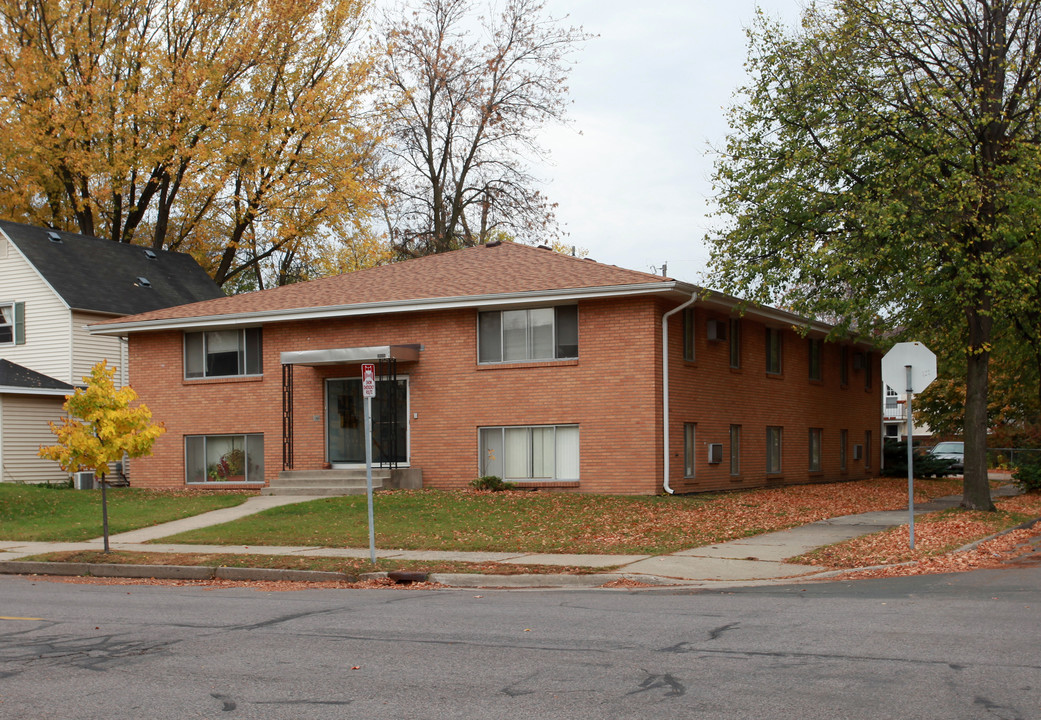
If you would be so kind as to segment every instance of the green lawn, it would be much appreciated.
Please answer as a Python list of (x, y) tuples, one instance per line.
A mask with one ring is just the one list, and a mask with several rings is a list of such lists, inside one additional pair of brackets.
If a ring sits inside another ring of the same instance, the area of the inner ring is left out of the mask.
[[(80, 541), (99, 537), (103, 534), (101, 496), (100, 490), (75, 490), (70, 488), (0, 483), (0, 540), (21, 541)], [(224, 493), (214, 494), (189, 491), (157, 491), (128, 488), (109, 488), (107, 492), (110, 535), (195, 515), (212, 510), (238, 505), (245, 501), (248, 495)]]
[[(381, 492), (375, 495), (374, 506), (377, 548), (459, 551), (657, 554), (782, 529), (838, 515), (901, 507), (906, 501), (906, 480), (882, 478), (868, 481), (754, 490), (745, 492), (687, 496), (615, 496), (554, 493), (438, 491), (429, 490)], [(229, 523), (161, 539), (163, 543), (348, 547), (368, 547), (368, 533), (364, 496), (328, 498), (280, 507)], [(956, 492), (954, 481), (931, 480), (919, 482), (915, 490), (920, 500)]]

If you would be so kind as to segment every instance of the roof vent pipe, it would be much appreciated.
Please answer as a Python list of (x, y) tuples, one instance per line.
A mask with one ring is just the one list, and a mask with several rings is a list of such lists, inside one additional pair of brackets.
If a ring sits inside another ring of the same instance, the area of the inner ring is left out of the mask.
[(696, 294), (692, 293), (691, 297), (687, 301), (675, 308), (663, 314), (662, 321), (662, 380), (663, 394), (662, 398), (663, 420), (663, 488), (665, 492), (671, 495), (675, 493), (670, 484), (670, 472), (669, 393), (669, 362), (668, 321), (670, 317), (694, 304), (697, 298)]

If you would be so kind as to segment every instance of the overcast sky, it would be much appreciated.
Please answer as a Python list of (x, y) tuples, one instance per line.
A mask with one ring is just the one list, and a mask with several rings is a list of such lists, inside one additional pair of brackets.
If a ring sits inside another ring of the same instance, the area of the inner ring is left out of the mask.
[(746, 28), (750, 25), (758, 5), (769, 15), (792, 25), (797, 23), (803, 2), (797, 0), (592, 0), (546, 0), (553, 15), (570, 15), (570, 23), (600, 37), (589, 40), (578, 55), (570, 80), (572, 127), (552, 127), (543, 135), (552, 160), (540, 173), (547, 180), (546, 193), (558, 205), (557, 214), (568, 243), (587, 249), (592, 259), (638, 270), (659, 272), (666, 262), (669, 276), (691, 282), (702, 282), (708, 255), (703, 238), (709, 227), (712, 161), (708, 147), (722, 145), (727, 132), (725, 108), (731, 104), (735, 90), (745, 83)]

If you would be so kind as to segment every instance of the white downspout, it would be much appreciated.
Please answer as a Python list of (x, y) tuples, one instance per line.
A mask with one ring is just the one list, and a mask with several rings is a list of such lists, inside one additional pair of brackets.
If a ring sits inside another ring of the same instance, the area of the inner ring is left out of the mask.
[(669, 388), (668, 319), (673, 315), (687, 308), (696, 301), (696, 294), (692, 293), (691, 298), (679, 306), (663, 314), (662, 321), (662, 373), (663, 395), (663, 490), (669, 494), (675, 494), (670, 484), (670, 444), (669, 421)]

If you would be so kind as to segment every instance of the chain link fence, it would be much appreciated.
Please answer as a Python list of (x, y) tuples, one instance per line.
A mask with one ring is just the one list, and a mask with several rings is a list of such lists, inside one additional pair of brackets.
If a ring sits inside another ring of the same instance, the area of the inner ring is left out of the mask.
[(1041, 463), (1041, 449), (1035, 448), (988, 448), (987, 457), (989, 469), (1013, 469), (1022, 462)]

